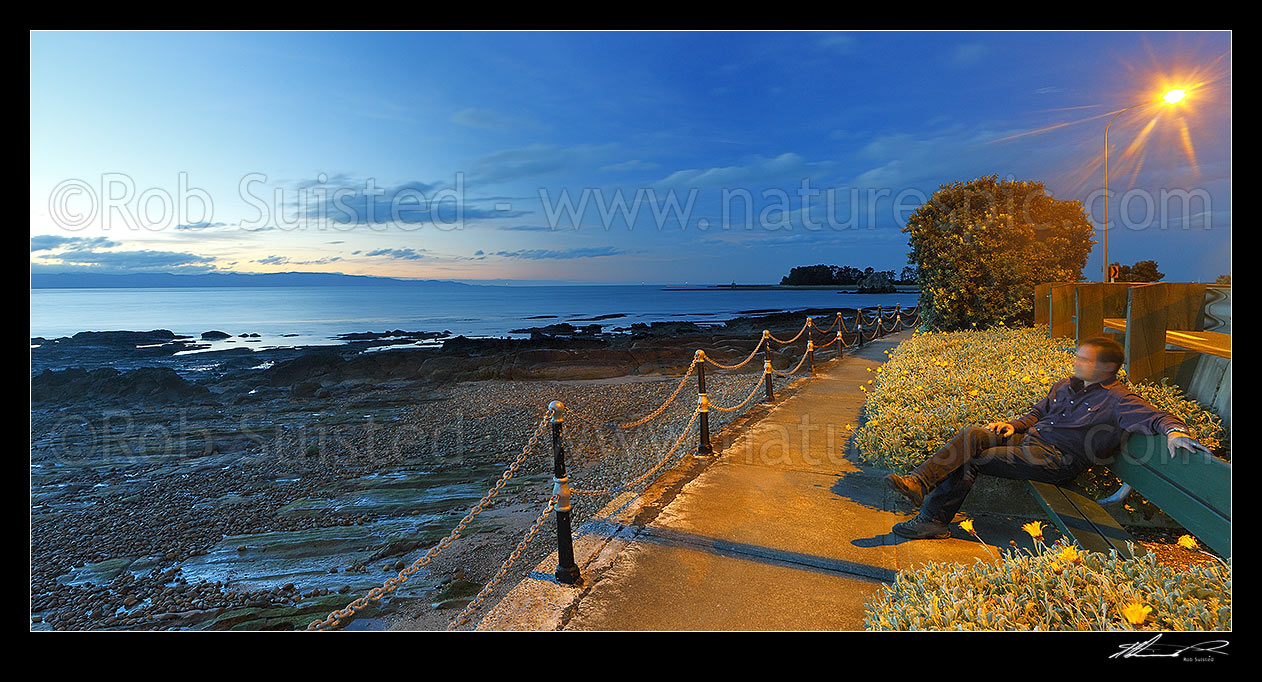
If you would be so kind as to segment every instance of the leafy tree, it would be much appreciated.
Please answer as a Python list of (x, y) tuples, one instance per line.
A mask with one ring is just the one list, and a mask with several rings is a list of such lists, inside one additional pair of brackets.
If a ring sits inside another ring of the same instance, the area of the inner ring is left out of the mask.
[(902, 271), (896, 282), (898, 284), (908, 285), (909, 284), (915, 284), (917, 280), (917, 276), (916, 269), (911, 266), (905, 266)]
[(909, 233), (909, 262), (917, 267), (922, 321), (930, 328), (950, 330), (986, 327), (1000, 322), (1032, 324), (1034, 285), (1052, 281), (1082, 281), (1082, 270), (1092, 245), (1093, 227), (1078, 201), (1057, 200), (1048, 196), (1041, 181), (999, 181), (997, 174), (965, 182), (946, 183), (910, 216), (903, 232)]
[(1220, 284), (1231, 285), (1231, 274), (1222, 274), (1217, 277), (1214, 284)]
[(834, 276), (834, 283), (839, 284), (856, 284), (865, 276), (865, 272), (856, 268), (848, 266), (842, 266), (835, 269)]
[(792, 268), (790, 274), (782, 278), (780, 284), (785, 285), (823, 285), (832, 284), (832, 269), (826, 265), (815, 265), (813, 266), (800, 266)]
[(1134, 265), (1130, 266), (1112, 263), (1119, 266), (1118, 275), (1114, 281), (1121, 282), (1157, 282), (1164, 278), (1164, 274), (1158, 271), (1156, 261), (1149, 260), (1137, 261)]
[[(858, 283), (875, 272), (873, 268), (869, 267), (863, 270), (848, 266), (824, 265), (815, 265), (811, 266), (800, 266), (792, 268), (790, 274), (782, 278), (780, 285), (850, 285)], [(894, 276), (893, 271), (884, 271), (892, 280)]]

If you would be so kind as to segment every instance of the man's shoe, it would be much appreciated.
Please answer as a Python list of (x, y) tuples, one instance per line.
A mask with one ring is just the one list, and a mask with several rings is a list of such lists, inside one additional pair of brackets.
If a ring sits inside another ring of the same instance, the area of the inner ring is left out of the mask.
[(918, 515), (912, 519), (894, 525), (892, 530), (896, 534), (903, 537), (914, 539), (943, 539), (951, 536), (948, 524), (923, 518)]
[(920, 481), (914, 475), (902, 476), (895, 474), (890, 474), (885, 477), (885, 481), (888, 487), (904, 496), (918, 507), (922, 504), (926, 491)]

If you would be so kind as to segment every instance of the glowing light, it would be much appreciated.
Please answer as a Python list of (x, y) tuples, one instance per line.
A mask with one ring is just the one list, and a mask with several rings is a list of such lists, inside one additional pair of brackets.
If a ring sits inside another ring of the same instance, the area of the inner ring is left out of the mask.
[[(1128, 186), (1145, 181), (1142, 172), (1188, 173), (1199, 177), (1201, 171), (1198, 129), (1214, 130), (1206, 117), (1218, 122), (1230, 97), (1229, 51), (1196, 65), (1175, 57), (1171, 63), (1160, 64), (1150, 49), (1151, 64), (1122, 62), (1125, 68), (1107, 80), (1110, 87), (1100, 102), (1062, 102), (1065, 106), (1031, 111), (1039, 117), (984, 144), (1006, 144), (1041, 136), (1062, 136), (1090, 155), (1079, 158), (1049, 179), (1048, 184), (1070, 194), (1098, 186), (1105, 160), (1094, 125), (1102, 126), (1119, 114), (1108, 133), (1109, 149), (1107, 154), (1110, 177)], [(1121, 77), (1126, 74), (1135, 86), (1128, 89)], [(1124, 143), (1119, 147), (1113, 146), (1115, 139)]]

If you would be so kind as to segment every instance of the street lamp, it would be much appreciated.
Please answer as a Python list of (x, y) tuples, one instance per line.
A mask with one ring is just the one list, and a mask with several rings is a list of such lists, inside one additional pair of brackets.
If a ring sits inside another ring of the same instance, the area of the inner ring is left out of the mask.
[(1108, 154), (1107, 137), (1109, 125), (1119, 116), (1129, 110), (1159, 102), (1170, 104), (1177, 103), (1185, 97), (1186, 93), (1184, 89), (1171, 89), (1160, 97), (1125, 108), (1116, 113), (1106, 125), (1104, 136), (1104, 190), (1103, 194), (1104, 208), (1104, 232), (1103, 267), (1102, 282), (1111, 282), (1109, 275), (1108, 238), (1109, 221), (1108, 216), (1108, 166), (1107, 162)]

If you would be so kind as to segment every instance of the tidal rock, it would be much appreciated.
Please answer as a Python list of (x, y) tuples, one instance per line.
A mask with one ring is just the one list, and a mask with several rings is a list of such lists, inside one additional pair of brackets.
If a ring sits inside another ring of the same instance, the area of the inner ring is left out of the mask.
[(61, 371), (46, 370), (32, 379), (32, 399), (34, 403), (48, 402), (71, 403), (86, 400), (98, 401), (103, 400), (126, 399), (162, 403), (213, 403), (212, 394), (207, 387), (186, 381), (170, 368), (145, 367), (120, 373), (112, 368), (100, 368), (90, 371), (80, 368), (72, 368)]
[(265, 377), (272, 386), (291, 386), (296, 383), (331, 374), (345, 364), (345, 360), (336, 352), (324, 351), (318, 351), (304, 354), (298, 358), (278, 363), (265, 371)]
[(309, 399), (315, 396), (317, 392), (322, 389), (321, 385), (317, 382), (308, 380), (294, 384), (291, 388), (289, 394), (290, 398), (295, 399)]

